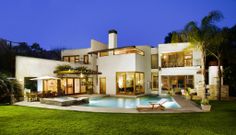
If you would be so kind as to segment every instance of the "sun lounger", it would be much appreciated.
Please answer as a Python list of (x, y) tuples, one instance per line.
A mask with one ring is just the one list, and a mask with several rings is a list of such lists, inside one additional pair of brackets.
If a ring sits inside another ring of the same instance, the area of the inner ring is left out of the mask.
[(165, 107), (162, 105), (168, 101), (166, 100), (161, 101), (163, 100), (159, 101), (158, 103), (150, 102), (150, 105), (139, 105), (135, 108), (139, 111), (148, 111), (161, 110), (165, 110)]
[(153, 110), (151, 105), (139, 105), (135, 108), (139, 111), (148, 111)]

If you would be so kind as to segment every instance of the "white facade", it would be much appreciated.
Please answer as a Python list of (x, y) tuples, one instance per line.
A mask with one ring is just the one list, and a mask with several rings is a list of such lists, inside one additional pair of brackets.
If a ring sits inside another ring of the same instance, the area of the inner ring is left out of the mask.
[[(144, 74), (144, 94), (150, 94), (153, 90), (154, 82), (157, 81), (157, 88), (154, 89), (160, 94), (162, 94), (162, 88), (163, 84), (162, 79), (163, 76), (186, 76), (190, 75), (194, 77), (194, 88), (197, 92), (197, 87), (201, 82), (203, 77), (201, 73), (199, 73), (201, 66), (201, 52), (197, 49), (192, 49), (192, 66), (168, 67), (162, 67), (162, 56), (168, 53), (183, 52), (191, 44), (187, 43), (164, 44), (160, 44), (156, 47), (150, 47), (149, 45), (135, 46), (125, 48), (117, 48), (117, 31), (109, 31), (108, 40), (108, 45), (95, 40), (91, 40), (91, 44), (90, 48), (81, 49), (63, 50), (61, 53), (62, 61), (65, 56), (79, 56), (80, 63), (67, 62), (34, 58), (25, 57), (19, 56), (16, 57), (16, 78), (24, 85), (24, 77), (29, 77), (52, 76), (56, 76), (53, 72), (57, 65), (65, 64), (69, 64), (73, 67), (84, 66), (95, 71), (101, 72), (101, 74), (93, 78), (94, 89), (93, 93), (100, 93), (100, 78), (106, 78), (106, 94), (111, 95), (117, 95), (117, 80), (116, 76), (118, 72), (139, 72)], [(151, 59), (152, 55), (157, 55), (158, 66), (152, 67)], [(89, 59), (89, 63), (86, 64), (82, 63), (85, 55), (88, 55)], [(42, 82), (38, 81), (38, 90), (41, 91), (42, 89)], [(119, 54), (115, 54), (115, 50), (120, 50), (125, 52), (119, 52)], [(154, 80), (152, 74), (156, 74), (157, 80)], [(103, 56), (100, 54), (105, 52), (108, 52)], [(212, 74), (209, 79), (211, 82), (211, 76), (214, 77), (216, 76)], [(127, 50), (131, 48), (131, 51)]]
[(186, 49), (188, 49), (190, 45), (189, 43), (173, 43), (171, 44), (159, 44), (158, 48), (159, 60), (159, 67), (161, 67), (160, 71), (159, 72), (159, 87), (160, 93), (162, 93), (162, 89), (163, 83), (161, 80), (162, 80), (162, 76), (183, 76), (192, 75), (194, 78), (194, 86), (195, 90), (200, 83), (201, 83), (203, 75), (198, 73), (201, 69), (201, 54), (200, 50), (196, 49), (189, 49), (189, 51), (192, 51), (192, 66), (174, 67), (162, 67), (162, 55), (169, 53), (182, 52), (186, 51)]
[[(150, 88), (148, 85), (149, 82), (151, 82), (151, 74), (150, 51), (151, 48), (148, 46), (137, 46), (137, 48), (143, 51), (144, 51), (145, 55), (144, 56), (137, 54), (125, 54), (115, 55), (109, 54), (109, 56), (99, 57), (97, 59), (98, 71), (102, 73), (103, 74), (98, 76), (101, 77), (106, 77), (106, 91), (107, 89), (106, 94), (112, 95), (116, 95), (116, 73), (119, 72), (143, 72), (144, 74), (144, 78), (145, 84), (144, 82), (145, 88), (145, 93), (148, 94), (151, 92)], [(99, 89), (98, 92), (99, 94)]]

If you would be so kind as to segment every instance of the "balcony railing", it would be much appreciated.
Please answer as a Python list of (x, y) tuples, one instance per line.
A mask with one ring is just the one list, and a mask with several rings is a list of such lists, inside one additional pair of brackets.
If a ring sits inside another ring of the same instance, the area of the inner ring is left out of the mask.
[(166, 63), (168, 62), (162, 62), (162, 66), (163, 68), (174, 67), (191, 67), (192, 65), (192, 60), (186, 60), (183, 62), (172, 62)]

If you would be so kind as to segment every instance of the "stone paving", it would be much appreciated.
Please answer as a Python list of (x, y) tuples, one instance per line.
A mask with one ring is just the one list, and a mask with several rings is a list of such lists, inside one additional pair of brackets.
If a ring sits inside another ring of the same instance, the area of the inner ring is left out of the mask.
[(77, 111), (90, 112), (94, 112), (113, 113), (182, 113), (199, 112), (203, 112), (198, 105), (193, 102), (189, 100), (187, 100), (180, 96), (174, 96), (175, 101), (182, 107), (178, 109), (167, 109), (164, 111), (152, 111), (140, 112), (133, 108), (134, 109), (117, 108), (113, 108), (95, 107), (91, 107), (75, 105), (69, 106), (58, 106), (52, 105), (42, 104), (39, 102), (31, 102), (23, 101), (15, 103), (15, 105), (31, 107), (45, 108), (49, 109), (68, 110)]

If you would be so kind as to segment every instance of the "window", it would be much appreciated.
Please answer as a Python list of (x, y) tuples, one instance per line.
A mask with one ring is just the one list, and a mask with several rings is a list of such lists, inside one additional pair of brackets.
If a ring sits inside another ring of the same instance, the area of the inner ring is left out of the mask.
[(158, 89), (158, 73), (157, 72), (153, 72), (151, 73), (152, 77), (152, 90), (154, 91)]
[(100, 57), (107, 56), (109, 55), (109, 52), (107, 51), (103, 52), (100, 52)]
[(152, 54), (151, 57), (151, 68), (153, 69), (157, 69), (158, 67), (158, 54)]
[(76, 63), (75, 62), (75, 57), (74, 56), (70, 56), (70, 62)]
[(68, 56), (64, 56), (63, 59), (63, 61), (70, 62), (70, 60)]
[(82, 93), (86, 93), (87, 90), (89, 90), (93, 89), (93, 79), (92, 77), (88, 77), (87, 83), (85, 78), (62, 78), (61, 81), (61, 87), (62, 91), (66, 94), (73, 94)]
[(116, 75), (117, 92), (119, 94), (133, 95), (136, 94), (144, 93), (144, 73), (138, 72), (117, 72)]
[(184, 56), (184, 65), (187, 66), (192, 66), (192, 53), (190, 52), (186, 52)]
[(194, 77), (192, 76), (186, 76), (186, 87), (194, 88)]
[(125, 48), (117, 49), (113, 50), (113, 54), (115, 55), (124, 54), (128, 54), (132, 53), (139, 54), (144, 56), (144, 52), (141, 50), (136, 48), (130, 47), (129, 48)]
[(53, 92), (57, 92), (57, 80), (43, 80), (43, 91), (45, 92), (49, 91)]
[(79, 61), (79, 55), (75, 55), (73, 56), (63, 56), (63, 61), (69, 62), (78, 63)]
[(75, 57), (75, 63), (79, 63), (79, 55), (78, 55), (76, 56)]
[(192, 66), (192, 52), (177, 52), (173, 53), (168, 53), (162, 54), (161, 61), (162, 59), (161, 63), (162, 67), (179, 67)]
[(89, 59), (88, 55), (84, 55), (84, 64), (89, 64)]
[(178, 90), (189, 88), (187, 87), (194, 88), (194, 76), (192, 75), (187, 75), (185, 76), (162, 76), (161, 79), (162, 86), (162, 90), (166, 90), (175, 89), (175, 91), (180, 91)]

